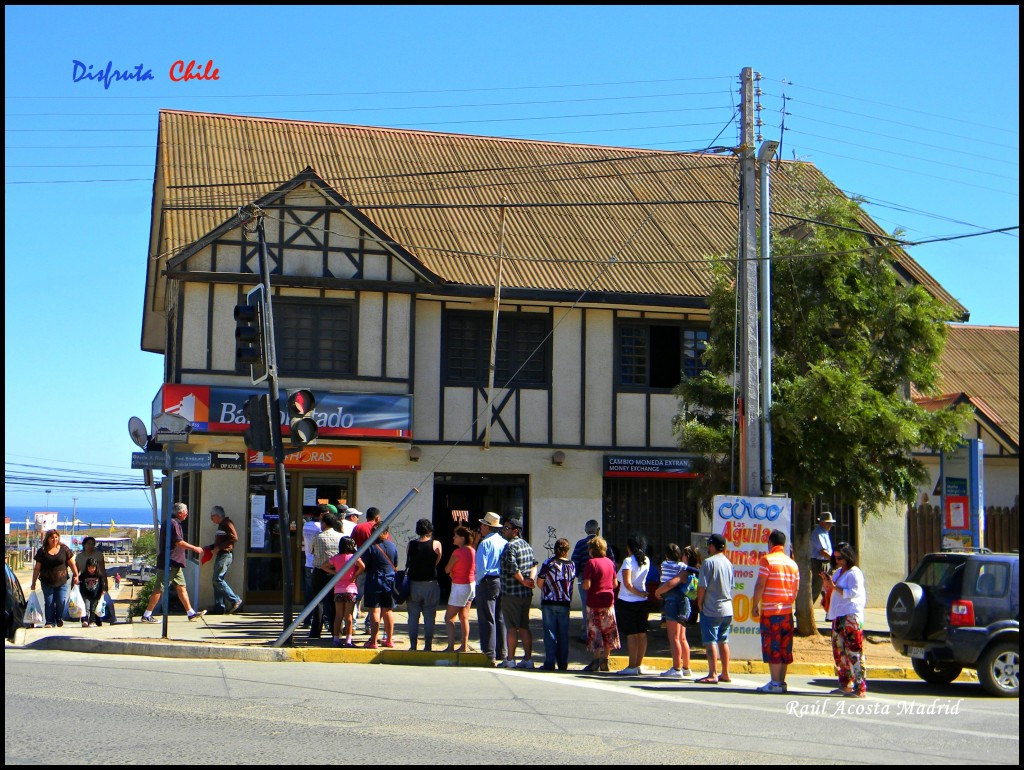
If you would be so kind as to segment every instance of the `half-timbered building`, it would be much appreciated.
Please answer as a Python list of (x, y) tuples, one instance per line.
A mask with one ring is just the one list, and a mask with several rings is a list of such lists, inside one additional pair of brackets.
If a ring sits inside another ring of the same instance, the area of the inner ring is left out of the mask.
[[(193, 422), (189, 451), (213, 452), (213, 468), (181, 476), (175, 494), (203, 513), (191, 524), (207, 536), (209, 506), (222, 505), (234, 517), (241, 539), (230, 577), (248, 603), (279, 603), (283, 584), (280, 527), (301, 533), (303, 513), (325, 500), (388, 512), (412, 489), (420, 490), (392, 530), (399, 544), (411, 537), (416, 519), (429, 518), (446, 549), (458, 522), (474, 523), (487, 511), (520, 515), (538, 557), (548, 554), (559, 537), (580, 538), (587, 519), (598, 519), (613, 545), (642, 529), (657, 549), (706, 529), (695, 500), (690, 459), (678, 451), (672, 425), (678, 406), (672, 387), (699, 372), (709, 321), (710, 262), (736, 250), (738, 163), (727, 157), (162, 110), (160, 117), (141, 348), (165, 356), (165, 373), (153, 410), (175, 412)], [(282, 389), (311, 388), (317, 396), (318, 441), (287, 458), (288, 509), (278, 503), (270, 460), (243, 447), (241, 407), (248, 396), (263, 391), (235, 359), (233, 309), (259, 281), (256, 237), (238, 209), (256, 203), (263, 213), (270, 262), (277, 359)], [(810, 198), (827, 180), (809, 163), (783, 162), (773, 169), (773, 195), (779, 207)], [(899, 553), (901, 523), (859, 523), (853, 515), (849, 523), (869, 559), (872, 542)], [(897, 270), (947, 302), (960, 307), (909, 255), (899, 252)], [(295, 587), (299, 587), (301, 537), (292, 537)], [(492, 325), (498, 308), (493, 388), (489, 387)], [(889, 527), (882, 537), (867, 537), (861, 527)], [(865, 216), (865, 230), (885, 234)], [(901, 580), (904, 564), (889, 570)]]

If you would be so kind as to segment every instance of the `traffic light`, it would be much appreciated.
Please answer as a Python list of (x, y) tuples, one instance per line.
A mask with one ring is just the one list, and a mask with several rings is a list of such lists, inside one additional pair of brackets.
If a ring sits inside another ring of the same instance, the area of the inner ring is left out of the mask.
[(288, 398), (288, 410), (290, 421), (290, 438), (292, 446), (296, 448), (302, 448), (317, 438), (318, 432), (318, 427), (313, 416), (313, 412), (316, 402), (314, 394), (309, 389), (301, 389), (290, 394)]
[(234, 314), (236, 325), (235, 335), (236, 341), (236, 364), (250, 365), (253, 384), (259, 384), (268, 378), (268, 365), (266, 347), (264, 288), (262, 284), (247, 292), (247, 303), (235, 305)]
[(269, 413), (269, 395), (253, 395), (248, 398), (243, 407), (243, 415), (249, 424), (244, 435), (244, 440), (246, 447), (253, 451), (264, 452), (273, 452), (273, 443)]

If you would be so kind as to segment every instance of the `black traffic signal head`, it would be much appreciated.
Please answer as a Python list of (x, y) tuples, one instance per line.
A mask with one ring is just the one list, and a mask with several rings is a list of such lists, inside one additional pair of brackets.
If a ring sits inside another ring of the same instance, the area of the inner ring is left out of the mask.
[(311, 390), (301, 389), (290, 394), (288, 398), (288, 410), (290, 421), (290, 439), (293, 447), (302, 448), (317, 438), (318, 432), (318, 427), (313, 415), (316, 399)]
[(234, 313), (236, 324), (235, 334), (236, 342), (236, 364), (251, 366), (251, 377), (254, 384), (262, 383), (268, 376), (267, 350), (265, 320), (264, 290), (262, 284), (249, 291), (246, 303), (235, 306)]
[(269, 395), (253, 395), (248, 398), (243, 407), (243, 415), (249, 424), (244, 435), (244, 440), (246, 447), (253, 451), (264, 452), (273, 452), (273, 441), (269, 411)]

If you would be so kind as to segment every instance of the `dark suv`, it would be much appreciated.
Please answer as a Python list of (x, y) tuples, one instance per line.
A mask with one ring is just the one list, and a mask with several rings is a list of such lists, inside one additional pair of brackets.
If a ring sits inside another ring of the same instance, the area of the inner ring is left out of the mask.
[(903, 583), (896, 584), (890, 593), (886, 607), (893, 647), (900, 653), (910, 657), (915, 672), (928, 683), (949, 684), (966, 668), (976, 669), (981, 683), (988, 692), (996, 696), (1019, 697), (1019, 554), (1000, 554), (983, 552), (945, 552), (926, 555)]

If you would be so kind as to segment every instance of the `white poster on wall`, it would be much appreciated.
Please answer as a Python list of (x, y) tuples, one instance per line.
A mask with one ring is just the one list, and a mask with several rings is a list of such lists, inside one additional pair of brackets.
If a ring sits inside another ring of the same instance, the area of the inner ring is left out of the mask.
[(734, 567), (733, 603), (734, 617), (729, 637), (730, 654), (733, 659), (761, 660), (760, 626), (759, 619), (750, 617), (751, 601), (759, 569), (759, 560), (769, 552), (768, 538), (772, 530), (778, 529), (786, 534), (788, 555), (792, 556), (792, 514), (791, 499), (782, 497), (715, 496), (713, 503), (713, 532), (723, 535), (727, 544), (725, 553)]
[(266, 498), (262, 495), (258, 495), (250, 497), (250, 548), (254, 550), (264, 548), (266, 536), (265, 508)]

